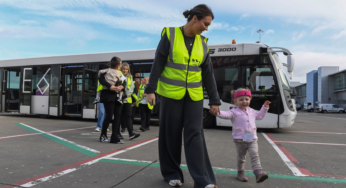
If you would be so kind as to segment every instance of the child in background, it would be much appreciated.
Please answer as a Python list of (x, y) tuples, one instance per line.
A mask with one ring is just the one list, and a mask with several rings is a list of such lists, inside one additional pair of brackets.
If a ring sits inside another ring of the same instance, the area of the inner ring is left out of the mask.
[(245, 175), (244, 169), (246, 153), (249, 152), (251, 159), (253, 171), (256, 177), (256, 182), (259, 183), (264, 181), (268, 178), (268, 174), (262, 172), (262, 168), (260, 162), (258, 151), (257, 137), (256, 130), (255, 120), (259, 120), (263, 119), (267, 112), (269, 108), (270, 101), (266, 101), (259, 112), (249, 107), (252, 98), (251, 93), (248, 89), (240, 88), (235, 91), (230, 92), (233, 96), (234, 102), (236, 106), (229, 111), (221, 111), (217, 116), (223, 119), (230, 119), (233, 124), (233, 128), (232, 135), (237, 151), (237, 165), (238, 173), (237, 177), (240, 181), (245, 182), (249, 181)]

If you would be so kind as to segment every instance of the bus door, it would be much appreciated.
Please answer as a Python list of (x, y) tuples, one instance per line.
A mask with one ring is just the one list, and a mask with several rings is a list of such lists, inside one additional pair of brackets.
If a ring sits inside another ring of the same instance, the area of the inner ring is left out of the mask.
[(82, 87), (83, 95), (83, 110), (82, 117), (85, 118), (91, 119), (95, 119), (97, 114), (96, 109), (96, 104), (94, 104), (95, 98), (96, 98), (96, 94), (98, 83), (98, 69), (99, 65), (96, 63), (94, 64), (85, 64), (84, 67), (84, 71)]
[(78, 117), (82, 117), (82, 101), (83, 94), (82, 96), (83, 82), (83, 65), (68, 65), (63, 67), (62, 72), (63, 91), (62, 95), (63, 103), (63, 108), (62, 112), (64, 116)]
[(20, 86), (21, 68), (6, 68), (4, 71), (4, 80), (3, 84), (4, 84), (3, 91), (4, 97), (3, 95), (4, 111), (7, 112), (19, 112), (19, 104)]
[(31, 114), (31, 107), (32, 81), (32, 71), (33, 73), (32, 67), (24, 67), (22, 68), (21, 69), (21, 73), (20, 98), (20, 105), (19, 112), (23, 114)]
[(51, 71), (50, 78), (49, 97), (49, 115), (54, 116), (59, 116), (62, 114), (58, 112), (60, 112), (62, 107), (61, 108), (62, 98), (61, 94), (62, 92), (62, 83), (60, 75), (61, 75), (61, 66), (59, 65), (52, 65), (51, 68), (50, 73)]
[(266, 100), (272, 101), (268, 113), (265, 118), (265, 119), (259, 122), (258, 123), (260, 128), (271, 127), (277, 127), (278, 123), (278, 118), (279, 114), (283, 113), (282, 101), (279, 94), (279, 89), (276, 76), (272, 66), (270, 63), (265, 63), (270, 59), (266, 56), (253, 56), (251, 60), (244, 63), (241, 67), (241, 73), (238, 78), (242, 80), (242, 87), (250, 89), (252, 94), (252, 99), (250, 105), (250, 107), (258, 111), (261, 109)]
[(36, 66), (32, 68), (32, 76), (31, 107), (31, 112), (32, 114), (36, 114), (49, 115), (49, 100), (51, 83), (50, 81), (51, 79), (51, 66), (45, 65), (43, 66)]

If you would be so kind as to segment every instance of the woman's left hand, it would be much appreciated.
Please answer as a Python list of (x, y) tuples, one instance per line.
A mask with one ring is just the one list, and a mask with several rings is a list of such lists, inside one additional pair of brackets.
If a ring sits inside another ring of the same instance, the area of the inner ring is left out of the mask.
[(220, 113), (220, 110), (219, 105), (211, 105), (210, 108), (210, 112), (212, 115), (216, 115)]

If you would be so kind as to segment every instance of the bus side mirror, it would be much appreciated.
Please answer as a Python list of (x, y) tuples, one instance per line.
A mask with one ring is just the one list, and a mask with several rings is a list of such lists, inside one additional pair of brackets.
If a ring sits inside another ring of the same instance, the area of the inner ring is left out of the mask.
[(287, 70), (289, 73), (293, 72), (295, 62), (294, 59), (293, 55), (287, 55)]

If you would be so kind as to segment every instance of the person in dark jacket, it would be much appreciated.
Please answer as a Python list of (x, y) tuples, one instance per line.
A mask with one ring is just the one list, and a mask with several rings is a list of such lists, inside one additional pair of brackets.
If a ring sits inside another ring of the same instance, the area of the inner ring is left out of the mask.
[(112, 115), (114, 118), (112, 124), (112, 133), (110, 143), (123, 144), (123, 142), (118, 138), (120, 121), (120, 117), (122, 105), (122, 103), (118, 101), (122, 91), (126, 93), (125, 89), (126, 85), (126, 81), (123, 82), (122, 78), (118, 75), (121, 75), (119, 71), (122, 63), (121, 59), (115, 56), (110, 60), (110, 68), (108, 72), (101, 74), (99, 81), (103, 85), (103, 89), (101, 93), (100, 102), (104, 103), (105, 113), (106, 115), (103, 123), (102, 130), (100, 137), (100, 142), (108, 142), (107, 133), (107, 129), (109, 124), (112, 120)]
[(161, 174), (166, 182), (171, 186), (176, 187), (180, 187), (184, 181), (183, 173), (180, 167), (181, 162), (182, 134), (184, 137), (184, 146), (187, 165), (190, 173), (194, 181), (194, 188), (216, 188), (216, 181), (212, 167), (209, 158), (206, 146), (203, 129), (203, 85), (208, 92), (209, 98), (210, 113), (216, 115), (219, 111), (220, 100), (217, 90), (211, 59), (208, 52), (207, 39), (200, 34), (207, 29), (214, 17), (210, 8), (205, 5), (198, 5), (191, 10), (187, 10), (183, 14), (187, 19), (187, 24), (181, 27), (165, 28), (161, 35), (161, 40), (158, 46), (155, 57), (150, 76), (149, 83), (145, 90), (147, 94), (147, 102), (152, 105), (155, 104), (155, 90), (161, 97), (160, 103), (159, 132), (159, 154)]

